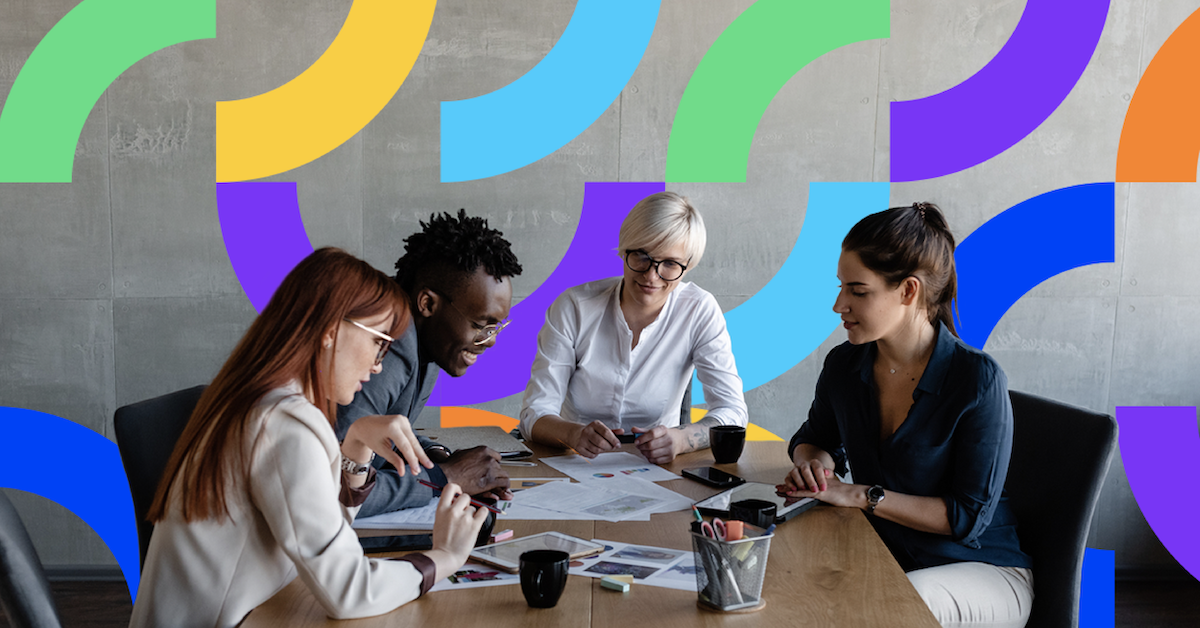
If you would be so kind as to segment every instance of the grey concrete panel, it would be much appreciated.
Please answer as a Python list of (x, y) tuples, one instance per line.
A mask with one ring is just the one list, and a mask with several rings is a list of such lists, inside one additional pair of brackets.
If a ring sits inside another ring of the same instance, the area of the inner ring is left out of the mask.
[(117, 363), (116, 384), (116, 402), (121, 406), (211, 381), (256, 316), (253, 308), (244, 296), (212, 298), (139, 298), (117, 299), (114, 317)]
[(1128, 226), (1129, 234), (1126, 246), (1120, 294), (1132, 296), (1192, 297), (1200, 296), (1200, 277), (1194, 271), (1200, 267), (1200, 248), (1195, 245), (1200, 233), (1200, 185), (1193, 183), (1139, 183), (1130, 185)]
[(1192, 296), (1123, 297), (1119, 298), (1111, 373), (1112, 382), (1108, 403), (1109, 407), (1145, 405), (1200, 405), (1200, 389), (1195, 384), (1195, 374), (1200, 371), (1200, 328), (1196, 324), (1196, 314), (1200, 309), (1200, 297)]
[(115, 295), (120, 297), (240, 295), (241, 289), (228, 261), (220, 233), (215, 194), (215, 111), (207, 74), (214, 42), (187, 42), (161, 51), (135, 65), (111, 86), (108, 93), (111, 105), (109, 122), (111, 186), (114, 241)]
[(1107, 366), (1112, 354), (1116, 299), (1103, 297), (1041, 297), (1025, 296), (1009, 311), (992, 332), (984, 350), (998, 361), (1008, 376), (1010, 389), (1047, 397), (1099, 412), (1112, 412), (1107, 406), (1107, 392), (1110, 382)]
[(111, 304), (105, 300), (29, 299), (2, 299), (0, 303), (0, 362), (0, 406), (24, 408), (47, 413), (73, 421), (111, 438), (111, 416), (115, 408), (113, 392), (114, 374), (114, 351)]
[(43, 565), (48, 566), (104, 565), (115, 566), (117, 561), (96, 532), (74, 513), (55, 502), (29, 492), (5, 488), (1, 490), (10, 500), (20, 515)]
[[(72, 184), (0, 184), (0, 232), (4, 238), (4, 246), (0, 246), (0, 268), (21, 270), (0, 274), (0, 295), (6, 297), (111, 298), (112, 265), (111, 230), (109, 211), (105, 121), (106, 99), (102, 96), (94, 106), (83, 127), (75, 153)], [(75, 2), (52, 1), (43, 3), (11, 2), (0, 6), (0, 104), (5, 101), (20, 70), (40, 40), (61, 17), (74, 6)]]

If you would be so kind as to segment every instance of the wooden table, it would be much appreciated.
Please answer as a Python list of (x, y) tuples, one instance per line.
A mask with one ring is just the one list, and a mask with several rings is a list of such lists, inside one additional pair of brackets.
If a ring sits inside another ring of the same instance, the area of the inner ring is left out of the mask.
[[(564, 593), (555, 609), (529, 609), (517, 585), (435, 592), (382, 616), (341, 622), (330, 620), (299, 578), (252, 613), (243, 624), (248, 627), (346, 626), (448, 628), (485, 624), (490, 628), (570, 628), (647, 626), (657, 628), (792, 626), (851, 627), (894, 626), (938, 628), (936, 621), (861, 511), (819, 506), (778, 527), (772, 542), (763, 594), (767, 606), (753, 613), (713, 613), (696, 607), (697, 593), (635, 584), (629, 593), (621, 594), (600, 588), (599, 579), (570, 576)], [(653, 515), (650, 522), (556, 521), (501, 521), (498, 526), (514, 529), (518, 536), (553, 530), (584, 539), (595, 538), (691, 550), (690, 536), (682, 533), (691, 517), (690, 511)], [(751, 442), (738, 464), (716, 466), (752, 481), (778, 483), (790, 467), (781, 442)], [(682, 478), (661, 484), (698, 501), (718, 491)], [(714, 465), (708, 450), (682, 456), (666, 468), (677, 473), (688, 467)], [(562, 475), (544, 464), (536, 468), (505, 467), (512, 477), (549, 477)], [(562, 452), (535, 447), (536, 454), (554, 455)]]

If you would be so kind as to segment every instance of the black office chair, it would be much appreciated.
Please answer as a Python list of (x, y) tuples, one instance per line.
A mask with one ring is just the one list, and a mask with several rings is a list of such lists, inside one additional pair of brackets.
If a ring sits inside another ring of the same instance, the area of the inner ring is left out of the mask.
[(172, 452), (206, 386), (201, 385), (119, 408), (114, 415), (114, 425), (117, 442), (131, 492), (137, 518), (140, 550), (140, 564), (144, 563), (154, 526), (145, 519), (155, 495), (159, 481)]
[(0, 491), (0, 604), (11, 626), (18, 628), (61, 628), (61, 623), (50, 587), (35, 549), (18, 514), (5, 494)]
[(1022, 549), (1032, 557), (1035, 599), (1027, 628), (1077, 628), (1082, 562), (1092, 515), (1116, 446), (1117, 423), (1113, 417), (1024, 393), (1010, 390), (1014, 419), (1014, 441), (1006, 489), (1011, 507), (1018, 521), (1018, 533)]

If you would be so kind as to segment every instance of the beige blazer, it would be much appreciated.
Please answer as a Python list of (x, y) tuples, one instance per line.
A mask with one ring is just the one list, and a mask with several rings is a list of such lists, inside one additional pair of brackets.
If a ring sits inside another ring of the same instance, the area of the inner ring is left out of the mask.
[(183, 522), (179, 514), (179, 494), (173, 495), (167, 518), (157, 524), (151, 540), (131, 621), (131, 628), (173, 626), (222, 627), (237, 625), (245, 615), (299, 576), (330, 616), (336, 619), (363, 617), (385, 613), (419, 596), (422, 574), (409, 562), (367, 559), (350, 524), (356, 511), (340, 505), (340, 449), (333, 430), (323, 413), (304, 398), (297, 384), (270, 392), (259, 404), (247, 432), (251, 442), (261, 433), (248, 481), (233, 478), (225, 492), (230, 519)]

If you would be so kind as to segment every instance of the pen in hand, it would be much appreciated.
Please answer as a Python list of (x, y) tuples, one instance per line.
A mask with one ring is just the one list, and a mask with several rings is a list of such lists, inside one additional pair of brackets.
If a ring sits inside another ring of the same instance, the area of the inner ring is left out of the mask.
[[(504, 514), (502, 511), (492, 506), (479, 501), (473, 498), (470, 499), (471, 504), (477, 507), (485, 508), (496, 514)], [(418, 482), (434, 490), (441, 491), (445, 489), (423, 479), (418, 478)]]

